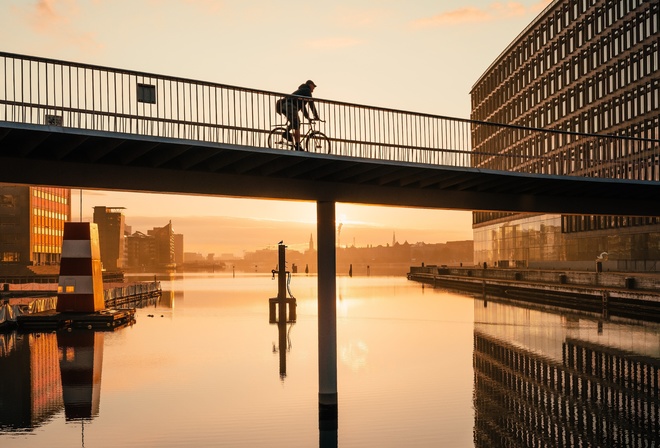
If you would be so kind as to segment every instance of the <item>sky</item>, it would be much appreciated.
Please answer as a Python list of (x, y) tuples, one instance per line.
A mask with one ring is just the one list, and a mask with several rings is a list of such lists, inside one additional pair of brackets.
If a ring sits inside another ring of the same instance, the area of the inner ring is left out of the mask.
[[(470, 90), (484, 71), (552, 0), (537, 0), (500, 2), (476, 0), (337, 0), (324, 2), (287, 0), (1, 0), (0, 5), (0, 39), (3, 51), (166, 75), (289, 94), (309, 78), (317, 84), (314, 97), (446, 116), (470, 118)], [(83, 190), (82, 195), (82, 220), (91, 220), (93, 205), (125, 207), (126, 222), (141, 232), (172, 222), (175, 232), (183, 233), (186, 252), (242, 255), (242, 251), (272, 247), (281, 239), (292, 248), (305, 248), (315, 230), (315, 203)], [(403, 241), (435, 243), (472, 239), (471, 212), (336, 204), (337, 225), (341, 224), (339, 245), (384, 245)], [(76, 190), (72, 202), (73, 220), (81, 220), (80, 190)]]

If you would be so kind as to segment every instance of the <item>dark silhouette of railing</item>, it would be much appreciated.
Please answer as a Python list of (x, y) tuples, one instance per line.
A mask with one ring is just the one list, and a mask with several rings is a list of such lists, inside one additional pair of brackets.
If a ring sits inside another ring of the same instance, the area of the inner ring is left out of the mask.
[[(273, 127), (286, 121), (275, 110), (275, 102), (285, 94), (155, 74), (0, 52), (0, 120), (25, 124), (44, 125), (100, 131), (258, 147), (266, 147), (267, 136)], [(648, 164), (650, 175), (641, 179), (657, 181), (660, 140), (655, 136), (648, 138), (586, 134), (556, 130), (528, 128), (332, 101), (318, 98), (314, 101), (324, 122), (319, 127), (331, 140), (331, 154), (344, 156), (459, 167), (472, 167), (536, 173), (625, 178), (632, 164)], [(474, 138), (481, 143), (475, 150), (472, 146)], [(570, 150), (561, 150), (565, 144)]]

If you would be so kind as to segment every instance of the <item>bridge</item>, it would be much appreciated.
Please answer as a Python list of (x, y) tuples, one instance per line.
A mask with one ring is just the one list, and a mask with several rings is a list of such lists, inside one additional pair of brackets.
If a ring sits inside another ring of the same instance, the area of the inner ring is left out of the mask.
[[(603, 178), (603, 173), (626, 173), (633, 163), (649, 163), (657, 171), (660, 158), (660, 140), (619, 136), (579, 134), (567, 131), (525, 128), (318, 99), (314, 100), (322, 118), (321, 129), (330, 139), (330, 153), (305, 153), (267, 148), (268, 133), (284, 119), (274, 111), (274, 102), (284, 94), (153, 74), (0, 52), (0, 181), (56, 186), (372, 204), (468, 210), (645, 216), (658, 213), (660, 182)], [(536, 150), (512, 154), (494, 144), (491, 150), (472, 151), (473, 136), (493, 135), (507, 133), (512, 140), (528, 140)], [(568, 156), (555, 147), (581, 138), (591, 148)], [(618, 148), (619, 160), (594, 155), (594, 146)], [(598, 170), (599, 165), (608, 165), (609, 171)], [(586, 165), (587, 170), (570, 169)]]
[[(299, 152), (268, 148), (267, 140), (271, 129), (282, 122), (273, 105), (284, 94), (148, 73), (0, 52), (0, 182), (56, 186), (317, 201), (319, 358), (319, 404), (337, 410), (336, 351), (335, 202), (468, 210), (642, 216), (656, 216), (660, 209), (659, 140), (513, 126), (318, 99), (314, 101), (324, 121), (320, 129), (330, 140), (330, 153)], [(655, 180), (623, 179), (633, 166), (644, 166)], [(478, 151), (472, 149), (473, 138), (486, 141), (493, 136), (500, 136)], [(500, 142), (526, 142), (520, 151), (509, 152)], [(580, 150), (562, 151), (563, 145), (573, 145), (578, 141)]]

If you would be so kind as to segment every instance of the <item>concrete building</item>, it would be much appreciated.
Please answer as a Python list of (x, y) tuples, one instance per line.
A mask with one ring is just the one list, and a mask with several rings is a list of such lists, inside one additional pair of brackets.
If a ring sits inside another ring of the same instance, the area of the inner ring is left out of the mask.
[[(498, 57), (475, 84), (471, 92), (471, 119), (527, 127), (593, 134), (589, 137), (577, 138), (568, 134), (528, 133), (513, 128), (496, 130), (485, 125), (476, 125), (473, 130), (474, 167), (500, 169), (537, 173), (660, 181), (660, 162), (657, 141), (660, 137), (659, 3), (655, 1), (554, 0)], [(660, 269), (660, 217), (534, 215), (477, 211), (473, 215), (475, 262), (501, 266), (520, 266), (554, 268), (594, 269), (599, 256), (607, 269), (638, 271)], [(604, 135), (624, 136), (630, 139), (623, 143), (602, 137)], [(496, 154), (503, 157), (481, 157), (487, 154)]]
[(153, 228), (145, 234), (138, 231), (127, 237), (127, 267), (133, 269), (141, 269), (172, 270), (176, 268), (177, 264), (176, 262), (177, 252), (181, 252), (179, 256), (183, 259), (183, 236), (177, 238), (172, 229), (171, 220), (166, 226)]
[(57, 188), (2, 184), (0, 188), (0, 263), (27, 265), (41, 265), (58, 264), (60, 259), (64, 225), (71, 217), (71, 190), (67, 188)]
[(125, 219), (123, 213), (124, 207), (117, 207), (95, 206), (93, 216), (93, 222), (98, 225), (99, 239), (101, 255), (101, 260), (103, 267), (106, 271), (121, 271), (123, 267), (125, 256), (125, 242), (124, 238), (125, 228)]
[(126, 267), (134, 270), (139, 269), (139, 270), (154, 266), (155, 264), (155, 251), (153, 242), (153, 238), (141, 232), (137, 231), (126, 237), (127, 255), (127, 260)]

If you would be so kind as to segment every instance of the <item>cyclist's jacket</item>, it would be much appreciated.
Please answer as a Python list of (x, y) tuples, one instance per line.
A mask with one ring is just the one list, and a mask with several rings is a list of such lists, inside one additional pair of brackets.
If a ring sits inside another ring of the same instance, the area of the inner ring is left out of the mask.
[(302, 110), (305, 117), (309, 119), (310, 117), (306, 108), (305, 105), (309, 108), (313, 115), (314, 119), (319, 119), (319, 116), (312, 99), (312, 93), (310, 87), (306, 84), (301, 84), (296, 91), (286, 98), (287, 106), (292, 107), (296, 113), (301, 110)]

